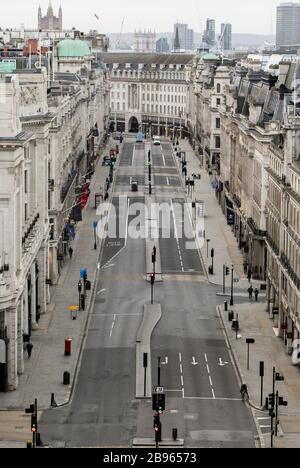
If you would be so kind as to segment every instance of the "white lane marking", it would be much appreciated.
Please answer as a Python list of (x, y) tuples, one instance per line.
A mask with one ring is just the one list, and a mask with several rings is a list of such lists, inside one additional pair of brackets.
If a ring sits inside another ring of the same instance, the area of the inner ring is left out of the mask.
[(182, 362), (182, 355), (183, 354), (179, 353), (179, 360), (181, 364)]
[(182, 375), (181, 374), (181, 380), (182, 386), (184, 389), (184, 380)]
[(183, 387), (182, 392), (182, 396), (184, 400), (185, 397), (185, 390)]
[(264, 425), (259, 427), (262, 429), (270, 429), (271, 427), (271, 425)]
[(214, 389), (212, 388), (213, 399), (216, 400)]
[(188, 400), (205, 401), (220, 401), (237, 402), (241, 402), (241, 399), (233, 398), (225, 398), (207, 397), (184, 397), (184, 399)]
[(168, 365), (169, 360), (168, 357), (165, 357), (165, 361), (161, 363), (163, 364), (161, 365)]
[(206, 354), (204, 355), (206, 363), (208, 363), (208, 359)]
[(182, 389), (178, 390), (174, 390), (166, 389), (168, 390), (164, 390), (168, 393), (182, 393)]
[(226, 362), (223, 362), (222, 358), (219, 358), (219, 365), (220, 367), (224, 367), (228, 365), (230, 363)]
[(120, 317), (140, 316), (143, 316), (143, 313), (139, 313), (123, 314), (102, 314), (94, 313), (93, 316), (104, 317), (115, 317), (113, 316)]
[(182, 272), (186, 271), (184, 269), (182, 258), (182, 255), (179, 242), (177, 227), (176, 223), (176, 219), (174, 209), (173, 201), (171, 200), (170, 199), (171, 203), (171, 210), (173, 219), (174, 227), (174, 232), (176, 239), (178, 251), (179, 256), (182, 270)]
[(99, 295), (104, 292), (106, 292), (106, 289), (103, 289), (99, 291), (98, 290), (97, 295)]
[(258, 417), (257, 420), (260, 421), (265, 421), (270, 419), (270, 417)]
[(97, 270), (100, 270), (101, 264), (99, 262), (97, 265)]
[(182, 375), (183, 373), (183, 368), (181, 363), (180, 365), (180, 371)]
[(207, 371), (210, 376), (210, 369), (208, 365), (207, 366)]
[(194, 366), (196, 366), (200, 364), (197, 362), (195, 357), (193, 356), (191, 365), (192, 364)]
[(177, 410), (170, 410), (170, 413), (173, 414), (177, 414), (180, 412)]
[(116, 314), (112, 317), (114, 317), (113, 320), (113, 321), (110, 333), (110, 337), (112, 337), (114, 326), (115, 328), (115, 324), (117, 316)]
[(102, 270), (105, 270), (111, 268), (115, 266), (115, 264), (108, 264), (110, 265), (104, 265), (106, 266), (102, 267)]
[[(126, 223), (125, 242), (123, 247), (111, 258), (107, 264), (102, 267), (102, 270), (106, 269), (108, 264), (113, 261), (114, 261), (117, 256), (119, 256), (122, 251), (127, 247), (128, 237), (128, 225), (129, 211), (130, 199), (126, 197), (127, 199), (127, 211), (125, 217)], [(110, 266), (114, 266), (116, 265), (112, 265)], [(120, 219), (121, 221), (121, 218)]]
[(211, 387), (213, 386), (211, 376), (209, 376), (209, 379)]
[(162, 157), (164, 166), (166, 167), (166, 162), (165, 157), (162, 151)]

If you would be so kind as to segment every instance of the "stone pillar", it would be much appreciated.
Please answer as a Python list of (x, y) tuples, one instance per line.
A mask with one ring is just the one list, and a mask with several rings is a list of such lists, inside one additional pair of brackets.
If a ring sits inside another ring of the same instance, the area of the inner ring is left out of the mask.
[(29, 313), (28, 294), (28, 287), (27, 278), (26, 280), (23, 296), (23, 318), (24, 334), (29, 334), (29, 325), (28, 321), (29, 317)]
[(18, 364), (17, 347), (18, 343), (17, 322), (17, 309), (15, 306), (8, 309), (7, 314), (8, 337), (9, 339), (8, 347), (7, 362), (8, 366), (7, 369), (8, 375), (7, 379), (8, 383), (8, 390), (11, 391), (16, 390), (18, 386)]
[(24, 317), (23, 296), (21, 296), (21, 297), (18, 304), (17, 311), (17, 317), (18, 323), (17, 328), (18, 326), (17, 333), (17, 357), (18, 375), (22, 375), (24, 371), (24, 352), (23, 341), (24, 321)]
[(47, 250), (43, 245), (38, 254), (37, 259), (39, 271), (39, 279), (38, 302), (39, 307), (40, 305), (41, 314), (46, 313), (48, 297), (49, 297), (49, 286), (46, 285), (46, 281), (48, 277), (46, 254)]
[(32, 329), (34, 330), (38, 328), (36, 313), (37, 306), (36, 301), (36, 269), (35, 262), (34, 262), (31, 267), (30, 271), (31, 277), (31, 304), (32, 324)]

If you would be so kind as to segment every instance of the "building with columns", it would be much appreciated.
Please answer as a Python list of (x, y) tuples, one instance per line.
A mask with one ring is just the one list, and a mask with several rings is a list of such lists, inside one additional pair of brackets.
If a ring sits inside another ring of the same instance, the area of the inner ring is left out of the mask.
[(57, 71), (48, 75), (46, 68), (14, 70), (0, 73), (0, 391), (15, 390), (24, 369), (24, 346), (38, 327), (41, 314), (45, 314), (52, 299), (52, 285), (56, 284), (67, 258), (68, 248), (73, 239), (68, 232), (68, 226), (72, 226), (76, 234), (76, 226), (80, 219), (73, 209), (79, 205), (82, 188), (88, 183), (95, 168), (97, 146), (103, 141), (109, 122), (109, 94), (108, 75), (104, 65), (100, 60), (91, 62), (91, 54), (85, 55), (87, 50), (75, 46), (73, 58), (67, 53), (67, 61), (71, 71), (60, 71), (60, 60), (66, 64), (64, 52), (69, 49), (71, 45), (59, 44), (57, 56)]
[(126, 132), (136, 132), (140, 130), (145, 133), (150, 132), (154, 134), (171, 136), (175, 133), (181, 134), (185, 131), (186, 121), (187, 97), (188, 83), (193, 55), (189, 54), (161, 54), (107, 53), (100, 56), (108, 68), (111, 86), (110, 99), (110, 118), (111, 122), (110, 129)]
[[(268, 302), (267, 309), (277, 334), (283, 341), (286, 352), (292, 354), (294, 340), (300, 339), (300, 145), (300, 124), (298, 91), (294, 89), (295, 79), (300, 77), (299, 61), (297, 56), (276, 56), (268, 58), (268, 67), (266, 71), (258, 67), (258, 60), (243, 61), (244, 65), (233, 63), (224, 66), (220, 61), (210, 62), (197, 58), (194, 62), (191, 75), (188, 125), (201, 162), (211, 176), (211, 181), (228, 223), (231, 227), (245, 260), (245, 273), (251, 272), (252, 277), (266, 284)], [(212, 137), (219, 126), (220, 148), (218, 157)], [(214, 126), (214, 118), (221, 119)]]
[(155, 31), (152, 32), (151, 30), (147, 31), (143, 31), (139, 30), (140, 31), (135, 31), (134, 36), (134, 52), (147, 53), (152, 53), (156, 52), (156, 35)]
[(62, 31), (63, 27), (63, 17), (62, 8), (60, 5), (58, 16), (57, 18), (54, 14), (54, 13), (52, 5), (50, 0), (46, 16), (42, 17), (42, 11), (41, 6), (39, 6), (38, 13), (38, 30), (57, 30)]

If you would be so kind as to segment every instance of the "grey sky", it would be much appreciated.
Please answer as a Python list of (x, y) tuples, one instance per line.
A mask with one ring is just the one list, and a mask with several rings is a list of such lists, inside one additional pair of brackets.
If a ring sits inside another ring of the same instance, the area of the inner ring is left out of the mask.
[[(268, 34), (276, 31), (276, 6), (281, 2), (277, 0), (212, 0), (208, 1), (192, 0), (86, 0), (79, 1), (67, 0), (51, 0), (56, 15), (61, 2), (63, 8), (64, 18), (64, 27), (70, 27), (75, 26), (81, 30), (87, 31), (91, 29), (97, 29), (104, 33), (120, 31), (123, 18), (125, 17), (124, 32), (130, 32), (137, 28), (154, 28), (158, 31), (171, 31), (176, 20), (187, 23), (198, 32), (204, 26), (207, 17), (216, 18), (219, 30), (219, 22), (227, 21), (233, 23), (233, 32)], [(50, 0), (35, 1), (31, 0), (7, 0), (1, 12), (0, 27), (19, 27), (20, 23), (25, 23), (25, 27), (37, 27), (37, 9), (40, 2), (44, 14)], [(100, 17), (100, 22), (95, 18), (94, 12)]]

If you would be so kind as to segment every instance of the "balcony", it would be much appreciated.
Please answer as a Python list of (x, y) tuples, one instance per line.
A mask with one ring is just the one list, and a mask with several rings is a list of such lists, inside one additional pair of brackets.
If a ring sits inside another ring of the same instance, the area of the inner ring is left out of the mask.
[(278, 258), (280, 254), (280, 250), (279, 248), (275, 242), (267, 232), (267, 234), (266, 236), (267, 242), (272, 249), (276, 255)]
[(64, 203), (70, 189), (77, 175), (77, 171), (75, 170), (73, 170), (68, 176), (68, 178), (61, 190), (61, 194), (60, 199), (61, 199), (61, 203)]
[(297, 288), (300, 289), (300, 279), (297, 274), (293, 269), (288, 258), (285, 253), (281, 252), (280, 259), (282, 264), (284, 268), (287, 272), (289, 276)]
[(247, 222), (248, 224), (248, 225), (255, 236), (258, 237), (262, 238), (262, 239), (267, 237), (267, 232), (258, 229), (256, 224), (253, 218), (248, 218)]

